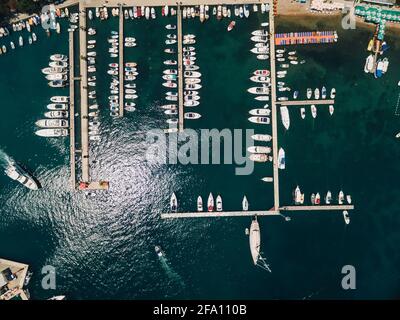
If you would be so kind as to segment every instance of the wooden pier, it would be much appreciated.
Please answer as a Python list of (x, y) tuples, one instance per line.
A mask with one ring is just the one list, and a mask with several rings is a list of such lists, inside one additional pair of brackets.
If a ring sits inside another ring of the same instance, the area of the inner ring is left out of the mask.
[(88, 94), (87, 87), (88, 89), (87, 70), (87, 56), (86, 25), (86, 11), (81, 2), (79, 4), (79, 22), (80, 58), (80, 74), (81, 78), (80, 89), (80, 100), (81, 106), (80, 110), (81, 112), (80, 116), (81, 124), (81, 166), (82, 174), (81, 178), (83, 182), (89, 182), (89, 149), (88, 120)]
[(15, 279), (9, 280), (2, 276), (2, 280), (7, 282), (5, 286), (2, 282), (2, 289), (5, 289), (0, 292), (0, 301), (5, 300), (11, 300), (18, 296), (22, 300), (29, 300), (27, 293), (23, 290), (24, 284), (25, 279), (28, 271), (29, 266), (26, 264), (16, 262), (4, 259), (0, 259), (0, 273), (6, 273), (11, 272)]
[(179, 107), (178, 116), (178, 126), (179, 132), (183, 132), (184, 128), (184, 122), (183, 87), (183, 71), (182, 48), (182, 43), (183, 39), (182, 28), (182, 9), (178, 3), (177, 12), (177, 36), (178, 42), (177, 46), (178, 54), (178, 109)]
[(74, 67), (74, 32), (73, 30), (69, 32), (69, 88), (70, 92), (69, 103), (69, 121), (70, 143), (70, 174), (71, 172), (70, 180), (72, 189), (75, 189), (76, 185), (76, 174), (75, 151), (75, 92), (74, 88), (75, 84)]
[(124, 15), (122, 5), (120, 5), (119, 8), (119, 116), (122, 117), (124, 116)]
[(354, 210), (354, 205), (315, 205), (305, 206), (301, 205), (303, 206), (284, 206), (279, 209), (282, 211), (320, 211), (333, 210), (335, 211)]
[[(321, 105), (333, 105), (335, 101), (334, 99), (326, 99), (322, 100), (302, 100), (282, 101), (277, 101), (274, 103), (286, 106), (295, 106), (312, 105), (316, 105), (314, 106)], [(272, 65), (272, 60), (271, 63)]]
[[(277, 101), (276, 90), (276, 75), (275, 52), (275, 45), (274, 41), (270, 41), (270, 63), (271, 71), (270, 69), (271, 87), (271, 108), (272, 132), (273, 166), (273, 172), (274, 194), (274, 208), (279, 208), (280, 204), (279, 189), (279, 179), (278, 156), (278, 145), (277, 114), (276, 99)], [(274, 19), (273, 10), (269, 10), (269, 17), (270, 37), (272, 40), (275, 33), (274, 24)], [(269, 7), (272, 8), (272, 0)]]

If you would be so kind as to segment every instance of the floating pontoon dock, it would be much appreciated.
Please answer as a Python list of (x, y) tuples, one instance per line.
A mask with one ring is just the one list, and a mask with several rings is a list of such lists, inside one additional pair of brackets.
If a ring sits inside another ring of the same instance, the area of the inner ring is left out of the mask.
[(74, 32), (73, 30), (69, 32), (69, 77), (70, 81), (69, 82), (70, 95), (69, 118), (69, 122), (70, 128), (69, 126), (70, 136), (70, 171), (71, 175), (70, 178), (72, 189), (75, 189), (76, 185), (76, 178), (75, 155), (75, 92), (74, 88), (75, 84), (74, 69)]
[[(334, 104), (334, 100), (332, 99), (326, 99), (324, 100), (302, 100), (282, 101), (276, 101), (275, 104), (278, 104), (286, 106), (292, 106), (311, 105), (330, 105)], [(272, 65), (272, 60), (271, 63)]]
[(79, 22), (80, 58), (80, 72), (81, 76), (80, 91), (80, 100), (81, 106), (80, 110), (81, 112), (80, 116), (81, 122), (81, 155), (82, 181), (89, 182), (89, 147), (88, 124), (88, 93), (87, 88), (88, 84), (87, 75), (87, 56), (86, 25), (86, 11), (83, 7), (80, 1), (79, 8), (80, 13), (79, 18)]
[(213, 217), (217, 218), (224, 217), (230, 217), (259, 216), (282, 216), (281, 212), (284, 211), (334, 211), (353, 210), (355, 206), (351, 205), (314, 205), (310, 206), (288, 206), (280, 207), (278, 211), (273, 209), (269, 210), (249, 211), (229, 211), (215, 212), (217, 211), (209, 212), (192, 212), (170, 213), (165, 213), (161, 214), (161, 219), (184, 218), (208, 218)]
[(178, 104), (179, 108), (178, 121), (178, 126), (179, 132), (183, 132), (184, 128), (184, 116), (183, 93), (183, 77), (182, 44), (183, 37), (182, 32), (182, 13), (180, 5), (178, 5), (177, 10), (177, 27), (178, 49)]
[(122, 6), (120, 4), (119, 9), (119, 116), (122, 117), (124, 116), (124, 15)]
[[(273, 156), (273, 172), (274, 194), (274, 207), (275, 209), (280, 207), (279, 186), (279, 179), (278, 156), (278, 142), (277, 119), (277, 113), (276, 102), (277, 98), (276, 93), (276, 76), (275, 53), (275, 45), (274, 41), (270, 41), (270, 64), (271, 70), (270, 74), (271, 80), (271, 108), (272, 116), (271, 114), (272, 124), (272, 132), (273, 140), (272, 138)], [(275, 33), (274, 18), (274, 14), (272, 10), (269, 10), (269, 18), (270, 38), (272, 38)], [(272, 0), (270, 4), (270, 9), (272, 8)]]

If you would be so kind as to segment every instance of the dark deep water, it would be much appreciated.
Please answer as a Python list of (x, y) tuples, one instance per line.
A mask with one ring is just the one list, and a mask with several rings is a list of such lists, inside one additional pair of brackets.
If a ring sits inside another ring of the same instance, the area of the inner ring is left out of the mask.
[[(102, 143), (92, 149), (92, 177), (110, 180), (110, 191), (90, 197), (70, 190), (68, 139), (47, 140), (34, 135), (35, 121), (41, 118), (50, 97), (68, 91), (49, 88), (39, 70), (47, 65), (50, 54), (68, 52), (66, 21), (61, 35), (48, 38), (37, 28), (39, 42), (0, 56), (0, 90), (2, 106), (0, 145), (2, 151), (31, 170), (44, 187), (40, 191), (31, 192), (0, 174), (0, 256), (29, 264), (34, 272), (29, 288), (32, 299), (43, 299), (56, 294), (64, 294), (70, 299), (98, 299), (203, 298), (248, 299), (397, 298), (400, 292), (398, 243), (400, 220), (398, 216), (399, 170), (395, 160), (400, 156), (394, 136), (398, 131), (398, 118), (393, 115), (399, 90), (396, 69), (400, 62), (398, 39), (387, 35), (386, 40), (391, 47), (387, 53), (390, 63), (388, 73), (380, 81), (363, 72), (368, 41), (373, 29), (341, 30), (337, 18), (326, 18), (315, 24), (313, 19), (302, 24), (286, 18), (277, 18), (277, 31), (326, 30), (336, 29), (339, 34), (338, 44), (297, 46), (298, 56), (307, 62), (303, 65), (291, 66), (285, 80), (291, 88), (299, 90), (303, 98), (307, 87), (335, 87), (337, 92), (334, 116), (330, 117), (327, 110), (318, 109), (318, 117), (313, 121), (307, 106), (307, 118), (302, 121), (297, 109), (290, 109), (291, 126), (287, 133), (279, 122), (279, 140), (286, 152), (287, 168), (280, 172), (281, 204), (291, 204), (293, 188), (299, 183), (308, 200), (312, 192), (325, 193), (328, 188), (335, 194), (341, 189), (352, 196), (356, 207), (349, 226), (345, 226), (340, 212), (314, 212), (292, 213), (290, 223), (279, 217), (259, 218), (262, 234), (262, 248), (274, 272), (268, 273), (253, 266), (244, 229), (250, 225), (250, 218), (187, 219), (167, 221), (160, 220), (160, 213), (168, 210), (169, 196), (175, 191), (182, 211), (195, 210), (197, 197), (200, 193), (205, 201), (209, 192), (222, 195), (226, 210), (240, 209), (243, 194), (249, 199), (251, 209), (267, 209), (273, 206), (272, 185), (262, 182), (259, 178), (272, 174), (271, 164), (257, 164), (254, 173), (248, 176), (235, 176), (234, 165), (160, 165), (147, 162), (144, 157), (147, 148), (146, 131), (166, 127), (164, 114), (158, 106), (162, 104), (165, 88), (161, 86), (166, 34), (165, 24), (175, 21), (172, 17), (152, 20), (125, 21), (125, 35), (137, 37), (138, 47), (125, 50), (126, 60), (138, 61), (139, 69), (137, 111), (117, 121), (110, 118), (107, 104), (109, 77), (106, 72), (109, 59), (106, 38), (119, 27), (115, 17), (104, 23), (94, 20), (89, 24), (97, 26), (98, 92), (101, 107)], [(202, 25), (198, 20), (184, 20), (184, 32), (197, 34), (197, 61), (202, 73), (200, 120), (185, 123), (191, 128), (257, 128), (257, 132), (270, 132), (270, 126), (261, 129), (247, 121), (248, 110), (261, 105), (245, 91), (251, 84), (248, 78), (253, 70), (264, 67), (251, 53), (250, 33), (267, 17), (251, 13), (250, 19), (238, 20), (234, 32), (226, 33), (227, 20), (218, 23), (214, 18)], [(57, 291), (42, 290), (40, 270), (46, 264), (57, 268)], [(357, 290), (346, 291), (341, 288), (341, 267), (354, 264), (357, 272)], [(168, 261), (160, 261), (154, 251), (154, 245), (162, 245)]]

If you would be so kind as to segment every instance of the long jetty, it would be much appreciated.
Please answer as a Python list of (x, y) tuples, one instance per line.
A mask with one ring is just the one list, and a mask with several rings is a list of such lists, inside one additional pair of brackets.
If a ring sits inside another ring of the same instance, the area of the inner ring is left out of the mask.
[(124, 116), (124, 15), (122, 7), (120, 4), (119, 9), (119, 116), (122, 117)]
[(178, 126), (179, 132), (183, 132), (184, 128), (184, 116), (183, 93), (183, 77), (182, 44), (183, 37), (182, 32), (182, 9), (178, 3), (177, 12), (177, 27), (178, 49), (178, 106), (179, 110), (178, 115)]
[(293, 211), (297, 212), (302, 211), (334, 211), (353, 210), (355, 206), (351, 205), (314, 205), (310, 206), (284, 206), (279, 208), (279, 210), (271, 209), (272, 210), (244, 211), (237, 211), (205, 212), (186, 212), (162, 213), (160, 218), (164, 219), (189, 218), (212, 218), (231, 217), (235, 217), (262, 216), (284, 216), (280, 213), (283, 211)]
[(282, 101), (276, 101), (275, 104), (278, 104), (286, 106), (292, 106), (307, 105), (311, 105), (313, 104), (317, 106), (318, 105), (329, 105), (334, 104), (335, 101), (332, 99), (325, 99), (323, 100), (302, 100)]
[(81, 177), (82, 181), (88, 183), (90, 178), (89, 173), (89, 149), (88, 120), (88, 94), (87, 90), (88, 86), (87, 73), (87, 56), (86, 25), (86, 11), (84, 7), (80, 1), (79, 6), (79, 21), (80, 59), (80, 73), (81, 77), (80, 90), (81, 115), (80, 113), (81, 125), (81, 165), (82, 175)]
[(69, 103), (69, 120), (70, 142), (70, 174), (71, 172), (70, 180), (72, 189), (75, 189), (76, 185), (76, 174), (75, 151), (75, 92), (74, 87), (75, 87), (74, 64), (74, 32), (72, 29), (69, 33), (69, 80), (70, 78), (69, 85), (70, 94)]
[[(278, 156), (278, 141), (277, 118), (277, 111), (276, 102), (277, 98), (276, 93), (276, 76), (275, 53), (275, 43), (271, 40), (270, 43), (270, 63), (271, 93), (272, 131), (273, 163), (273, 172), (274, 194), (274, 207), (275, 209), (279, 208), (280, 204), (279, 189), (279, 179)], [(272, 8), (272, 0), (270, 4), (269, 17), (270, 37), (272, 40), (275, 32), (274, 20), (274, 16)]]

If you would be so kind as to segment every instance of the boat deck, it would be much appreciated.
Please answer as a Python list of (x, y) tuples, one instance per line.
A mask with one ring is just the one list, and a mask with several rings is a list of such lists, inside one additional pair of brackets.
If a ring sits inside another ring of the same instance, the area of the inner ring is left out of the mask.
[(70, 95), (69, 118), (69, 122), (70, 128), (69, 126), (70, 136), (70, 175), (71, 173), (70, 180), (72, 189), (75, 189), (76, 185), (76, 174), (75, 151), (75, 92), (74, 88), (75, 84), (74, 67), (74, 31), (70, 31), (69, 34), (69, 79), (70, 77), (69, 85)]
[(122, 117), (124, 116), (124, 15), (122, 5), (119, 5), (119, 116)]
[(183, 71), (182, 48), (182, 43), (183, 39), (182, 28), (182, 10), (180, 5), (178, 3), (177, 12), (177, 23), (178, 55), (178, 105), (179, 109), (178, 116), (178, 126), (179, 132), (183, 132), (184, 128), (184, 116), (183, 93)]

